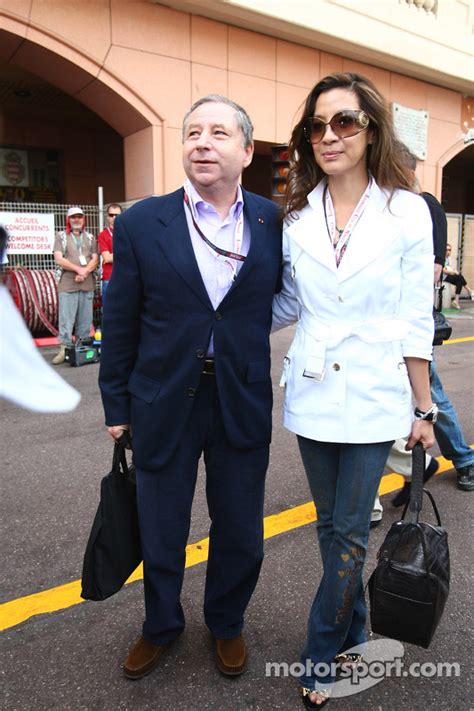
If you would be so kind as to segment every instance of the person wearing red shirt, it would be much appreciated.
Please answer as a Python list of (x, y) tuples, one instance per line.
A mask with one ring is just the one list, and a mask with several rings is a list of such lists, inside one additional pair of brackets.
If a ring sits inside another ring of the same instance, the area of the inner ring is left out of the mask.
[(111, 203), (107, 210), (107, 221), (108, 225), (98, 236), (99, 252), (102, 258), (102, 302), (104, 303), (105, 299), (105, 295), (112, 272), (113, 264), (113, 231), (115, 218), (122, 212), (122, 207), (116, 203)]

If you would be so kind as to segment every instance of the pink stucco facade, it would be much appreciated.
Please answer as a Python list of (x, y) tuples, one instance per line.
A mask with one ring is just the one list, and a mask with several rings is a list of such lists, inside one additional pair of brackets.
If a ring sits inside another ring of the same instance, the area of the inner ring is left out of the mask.
[[(444, 164), (464, 149), (462, 123), (465, 100), (460, 93), (344, 57), (175, 10), (144, 0), (71, 0), (67, 3), (56, 0), (0, 0), (0, 58), (5, 68), (18, 67), (44, 79), (90, 109), (114, 132), (101, 137), (101, 126), (81, 134), (78, 126), (51, 129), (51, 122), (30, 115), (12, 122), (7, 115), (0, 123), (0, 144), (44, 143), (58, 145), (66, 151), (67, 201), (91, 198), (91, 185), (105, 183), (110, 200), (130, 200), (170, 191), (181, 184), (181, 118), (194, 100), (210, 92), (226, 94), (248, 110), (255, 125), (255, 140), (269, 144), (287, 143), (295, 117), (309, 89), (323, 76), (334, 71), (358, 71), (372, 78), (388, 100), (429, 112), (428, 158), (420, 164), (419, 176), (424, 189), (440, 195)], [(82, 147), (74, 157), (73, 145)], [(101, 161), (97, 159), (97, 151), (102, 151)]]

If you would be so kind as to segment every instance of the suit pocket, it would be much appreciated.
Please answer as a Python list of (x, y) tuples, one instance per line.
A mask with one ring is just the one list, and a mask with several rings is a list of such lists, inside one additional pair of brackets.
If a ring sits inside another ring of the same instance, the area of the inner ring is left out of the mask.
[(250, 383), (263, 381), (269, 378), (270, 374), (270, 360), (268, 359), (263, 361), (256, 361), (248, 363), (247, 368), (246, 377), (246, 381)]
[(148, 377), (137, 373), (132, 373), (128, 383), (128, 391), (133, 395), (149, 403), (153, 402), (161, 387), (159, 382)]

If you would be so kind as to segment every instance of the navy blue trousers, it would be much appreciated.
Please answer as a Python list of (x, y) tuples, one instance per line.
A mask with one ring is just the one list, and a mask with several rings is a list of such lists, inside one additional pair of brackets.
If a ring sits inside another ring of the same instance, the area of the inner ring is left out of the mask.
[(185, 620), (180, 598), (185, 566), (185, 550), (189, 533), (192, 506), (199, 459), (203, 453), (206, 471), (206, 490), (208, 509), (211, 522), (209, 534), (210, 542), (205, 585), (204, 614), (206, 623), (214, 637), (221, 639), (231, 638), (241, 633), (246, 608), (257, 583), (263, 556), (263, 514), (265, 474), (268, 465), (269, 447), (254, 449), (236, 449), (230, 445), (223, 427), (215, 377), (202, 375), (193, 408), (177, 449), (168, 464), (156, 471), (137, 470), (137, 497), (144, 562), (145, 621), (143, 627), (143, 637), (155, 644), (165, 644), (176, 638), (184, 629)]

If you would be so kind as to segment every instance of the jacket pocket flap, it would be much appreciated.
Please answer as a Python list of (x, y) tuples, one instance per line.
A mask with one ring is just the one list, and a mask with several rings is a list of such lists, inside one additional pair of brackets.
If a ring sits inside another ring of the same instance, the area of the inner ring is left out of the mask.
[(148, 403), (151, 403), (159, 392), (161, 385), (160, 383), (146, 376), (136, 373), (132, 373), (128, 383), (128, 391), (133, 395), (143, 400)]
[(268, 359), (263, 361), (256, 361), (248, 363), (247, 368), (246, 380), (250, 383), (255, 382), (263, 381), (269, 378), (270, 372), (270, 363)]

